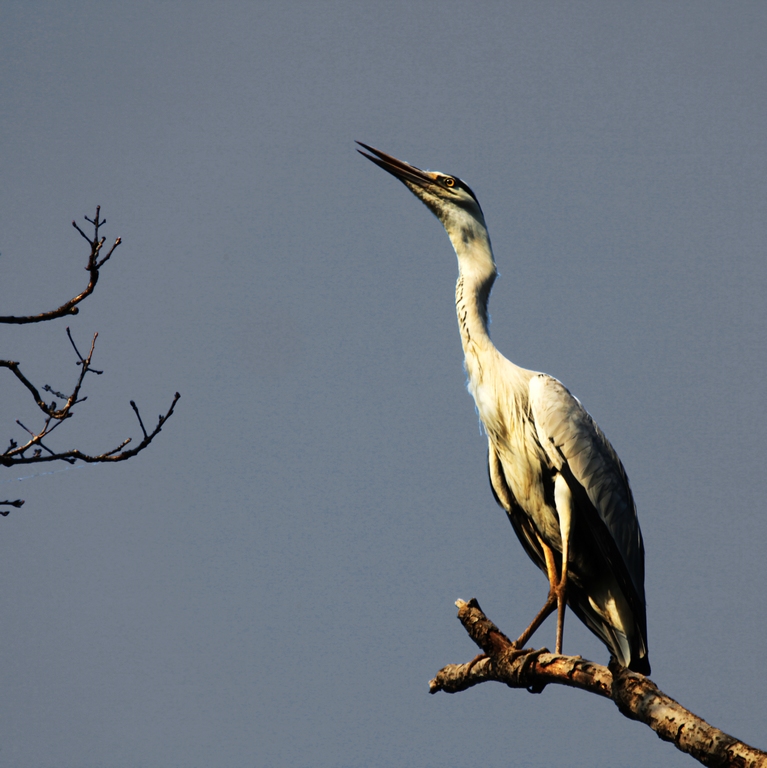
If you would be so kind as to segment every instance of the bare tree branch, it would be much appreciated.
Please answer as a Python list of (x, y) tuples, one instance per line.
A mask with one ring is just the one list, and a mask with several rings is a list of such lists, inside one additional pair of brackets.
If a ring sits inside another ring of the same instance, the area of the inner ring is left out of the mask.
[(57, 408), (55, 401), (48, 405), (34, 386), (22, 373), (19, 367), (19, 363), (14, 361), (0, 360), (0, 366), (11, 370), (14, 374), (30, 392), (39, 408), (52, 420), (61, 421), (68, 418), (74, 405), (83, 402), (86, 398), (78, 399), (81, 387), (86, 374), (90, 371), (99, 374), (103, 372), (91, 370), (91, 360), (99, 333), (94, 334), (89, 353), (85, 359), (80, 354), (72, 339), (69, 327), (67, 327), (67, 334), (79, 359), (78, 364), (81, 368), (79, 376), (72, 392), (69, 396), (65, 396), (60, 393), (54, 392), (47, 384), (43, 389), (66, 399), (63, 408)]
[[(24, 500), (17, 499), (13, 501), (8, 500), (0, 501), (0, 506), (10, 506), (14, 507), (19, 508), (25, 503)], [(10, 510), (0, 510), (0, 515), (6, 517), (10, 512)]]
[[(132, 438), (126, 438), (116, 447), (108, 451), (95, 455), (85, 453), (77, 449), (55, 452), (42, 446), (41, 439), (62, 422), (54, 422), (51, 427), (50, 419), (46, 420), (44, 427), (41, 431), (33, 435), (29, 441), (22, 446), (13, 445), (4, 453), (0, 454), (0, 465), (8, 466), (56, 461), (66, 461), (74, 464), (78, 459), (87, 463), (113, 463), (127, 460), (146, 448), (160, 432), (165, 423), (171, 416), (180, 397), (180, 393), (176, 392), (168, 411), (164, 414), (159, 415), (157, 423), (154, 429), (150, 434), (144, 433), (144, 438), (134, 447), (129, 450), (122, 450), (132, 442)], [(24, 456), (25, 452), (37, 444), (49, 451), (49, 455), (35, 453), (31, 456)]]
[(90, 244), (91, 249), (86, 269), (89, 273), (89, 282), (85, 289), (80, 293), (54, 310), (28, 316), (0, 316), (0, 323), (13, 324), (23, 324), (41, 322), (50, 320), (67, 315), (73, 315), (79, 312), (78, 304), (90, 295), (95, 288), (99, 278), (100, 269), (112, 255), (117, 247), (121, 244), (121, 238), (117, 238), (106, 255), (99, 260), (99, 256), (105, 242), (105, 237), (99, 238), (99, 228), (106, 223), (106, 219), (100, 219), (100, 206), (97, 206), (95, 218), (90, 220), (86, 215), (85, 219), (94, 226), (94, 235), (93, 239), (87, 236), (79, 226), (73, 220), (72, 225)]
[[(29, 392), (44, 417), (42, 426), (36, 430), (26, 427), (20, 420), (16, 422), (29, 436), (22, 445), (11, 439), (8, 448), (0, 454), (0, 466), (62, 461), (73, 464), (79, 460), (88, 463), (100, 463), (124, 461), (134, 456), (151, 444), (173, 412), (180, 396), (177, 392), (167, 412), (160, 415), (153, 430), (148, 433), (134, 400), (129, 402), (136, 416), (144, 439), (127, 451), (132, 438), (126, 438), (113, 449), (97, 454), (90, 454), (75, 448), (67, 450), (55, 450), (49, 446), (47, 439), (65, 420), (72, 417), (74, 407), (88, 399), (80, 394), (87, 373), (100, 375), (104, 372), (91, 367), (98, 333), (94, 334), (87, 356), (81, 355), (68, 326), (66, 332), (77, 359), (80, 370), (70, 394), (64, 394), (47, 384), (40, 389), (22, 372), (18, 361), (0, 360), (0, 368), (7, 368)], [(73, 226), (90, 245), (90, 253), (87, 266), (90, 278), (85, 290), (55, 310), (24, 317), (8, 316), (0, 317), (0, 322), (17, 324), (47, 321), (79, 312), (77, 305), (93, 292), (99, 277), (99, 271), (121, 243), (118, 237), (106, 256), (100, 257), (105, 238), (99, 236), (99, 230), (106, 222), (100, 218), (100, 207), (97, 207), (94, 219), (85, 218), (94, 228), (93, 238), (88, 237), (74, 221)], [(0, 501), (0, 506), (22, 507), (24, 500)], [(41, 392), (46, 392), (64, 401), (60, 407), (54, 399), (48, 402)], [(10, 510), (0, 510), (0, 515), (6, 516)]]
[(644, 723), (654, 730), (662, 740), (671, 742), (680, 750), (689, 754), (704, 765), (722, 768), (766, 768), (767, 753), (749, 746), (709, 724), (663, 693), (649, 678), (620, 667), (612, 658), (608, 668), (577, 657), (551, 654), (544, 648), (538, 650), (520, 649), (485, 616), (476, 600), (457, 602), (459, 619), (471, 638), (484, 652), (469, 663), (444, 667), (430, 683), (430, 693), (441, 691), (455, 693), (491, 680), (503, 683), (512, 688), (523, 688), (532, 693), (541, 693), (547, 684), (557, 684), (581, 689), (612, 700), (624, 716)]

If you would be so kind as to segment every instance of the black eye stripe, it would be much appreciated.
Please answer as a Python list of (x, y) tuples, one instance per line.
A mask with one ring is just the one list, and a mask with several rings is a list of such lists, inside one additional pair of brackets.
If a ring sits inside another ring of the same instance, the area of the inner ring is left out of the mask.
[(444, 186), (448, 187), (455, 191), (461, 189), (467, 193), (479, 204), (475, 194), (466, 183), (455, 177), (447, 177), (442, 180)]

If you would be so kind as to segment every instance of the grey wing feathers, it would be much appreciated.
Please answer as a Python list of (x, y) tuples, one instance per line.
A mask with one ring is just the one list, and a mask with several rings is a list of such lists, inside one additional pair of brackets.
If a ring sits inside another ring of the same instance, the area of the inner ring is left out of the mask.
[[(635, 591), (635, 596), (626, 595), (632, 603), (632, 596), (644, 605), (644, 549), (633, 498), (623, 466), (608, 440), (578, 400), (557, 379), (541, 373), (530, 380), (530, 404), (540, 443), (557, 469), (570, 473), (584, 491), (610, 535), (618, 552), (602, 552), (610, 560), (619, 554)], [(604, 542), (607, 549), (613, 549), (608, 542)]]

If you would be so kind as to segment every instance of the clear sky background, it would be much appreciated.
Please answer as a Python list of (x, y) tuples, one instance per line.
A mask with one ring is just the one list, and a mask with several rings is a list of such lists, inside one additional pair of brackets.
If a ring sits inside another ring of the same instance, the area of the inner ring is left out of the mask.
[[(139, 432), (128, 400), (150, 421), (181, 391), (177, 412), (150, 450), (126, 463), (15, 480), (53, 467), (0, 471), (0, 498), (24, 497), (28, 504), (0, 521), (0, 763), (9, 766), (582, 766), (686, 766), (693, 762), (595, 696), (550, 687), (540, 697), (487, 684), (455, 696), (428, 696), (426, 683), (443, 664), (470, 660), (477, 651), (455, 618), (454, 599), (473, 597), (509, 635), (522, 630), (546, 597), (546, 581), (525, 555), (487, 486), (485, 441), (465, 381), (454, 309), (455, 256), (440, 225), (402, 185), (355, 153), (356, 138), (425, 168), (457, 174), (471, 185), (484, 207), (501, 275), (491, 300), (493, 340), (512, 361), (559, 377), (591, 412), (618, 450), (632, 481), (646, 544), (649, 653), (659, 687), (709, 721), (764, 750), (767, 746), (766, 608), (766, 230), (767, 6), (762, 2), (323, 2), (5, 2), (0, 10), (0, 304), (3, 314), (49, 310), (84, 288), (87, 247), (69, 223), (102, 207), (106, 237), (125, 240), (77, 317), (40, 326), (0, 327), (0, 356), (20, 361), (33, 382), (64, 390), (78, 375), (64, 327), (83, 345), (100, 332), (86, 403), (50, 445), (100, 452)], [(0, 440), (23, 437), (14, 419), (39, 425), (31, 400), (6, 371), (0, 378)], [(566, 623), (565, 650), (606, 664), (608, 651), (571, 616)], [(551, 619), (534, 640), (553, 648)]]

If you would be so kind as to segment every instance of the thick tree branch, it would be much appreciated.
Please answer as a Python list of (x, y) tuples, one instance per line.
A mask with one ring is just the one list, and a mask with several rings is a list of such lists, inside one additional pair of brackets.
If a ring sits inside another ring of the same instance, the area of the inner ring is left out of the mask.
[(89, 273), (89, 281), (86, 287), (82, 292), (66, 302), (56, 309), (29, 316), (0, 316), (0, 323), (13, 324), (23, 324), (41, 322), (50, 320), (67, 315), (73, 315), (79, 312), (78, 305), (94, 291), (99, 278), (100, 269), (112, 255), (117, 247), (121, 244), (121, 238), (117, 238), (106, 255), (99, 259), (105, 241), (104, 237), (99, 238), (99, 228), (106, 223), (106, 219), (100, 219), (100, 206), (97, 206), (95, 219), (84, 218), (94, 227), (94, 234), (93, 239), (87, 236), (79, 226), (73, 220), (72, 225), (88, 242), (91, 248), (86, 268)]
[(513, 688), (523, 688), (534, 693), (541, 693), (547, 684), (558, 684), (578, 688), (613, 700), (626, 717), (643, 722), (655, 731), (661, 739), (669, 742), (707, 766), (747, 768), (767, 768), (767, 753), (749, 746), (726, 734), (695, 715), (661, 691), (649, 678), (622, 668), (612, 659), (609, 668), (575, 657), (551, 654), (544, 648), (539, 650), (519, 649), (485, 616), (476, 600), (468, 602), (458, 601), (458, 617), (471, 638), (484, 653), (469, 663), (444, 667), (430, 683), (430, 693), (442, 692), (455, 693), (491, 679)]

